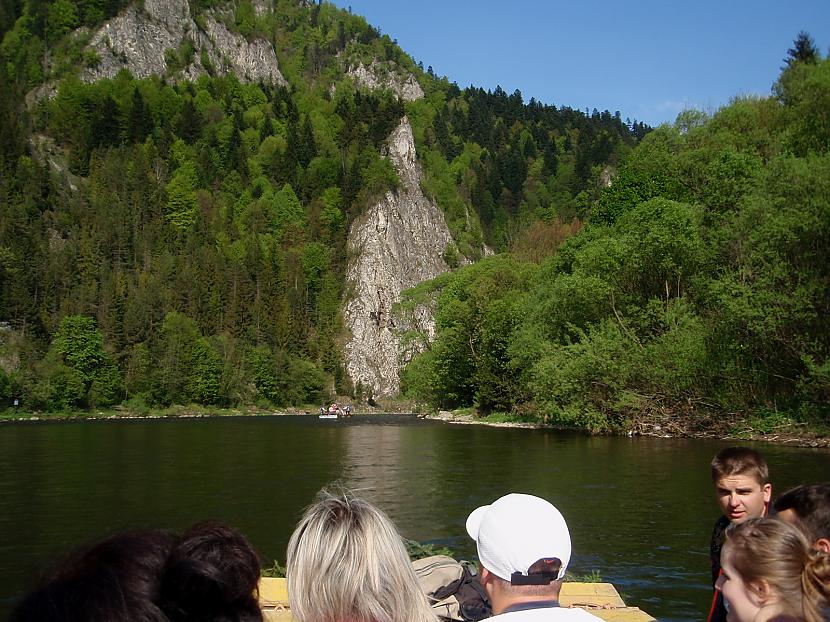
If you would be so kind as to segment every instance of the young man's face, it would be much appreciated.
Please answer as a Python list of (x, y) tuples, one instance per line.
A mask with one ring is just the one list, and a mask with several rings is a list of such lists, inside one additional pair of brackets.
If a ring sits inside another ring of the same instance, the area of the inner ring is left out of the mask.
[(721, 478), (715, 484), (717, 499), (723, 513), (732, 523), (739, 523), (749, 518), (764, 516), (765, 509), (771, 498), (771, 484), (762, 485), (750, 475), (729, 475)]

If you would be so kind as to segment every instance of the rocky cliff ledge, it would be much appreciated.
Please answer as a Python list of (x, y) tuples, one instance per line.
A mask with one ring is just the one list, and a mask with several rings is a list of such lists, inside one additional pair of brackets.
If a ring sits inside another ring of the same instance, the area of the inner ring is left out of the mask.
[(371, 89), (389, 89), (405, 101), (414, 101), (424, 97), (423, 89), (412, 74), (404, 72), (392, 61), (384, 62), (376, 61), (367, 66), (361, 62), (348, 68), (346, 73), (359, 85)]
[(195, 51), (187, 66), (180, 69), (175, 77), (192, 81), (209, 70), (203, 64), (203, 57), (212, 66), (211, 71), (220, 76), (233, 72), (243, 81), (264, 81), (276, 84), (287, 84), (278, 68), (276, 56), (272, 45), (264, 39), (256, 39), (250, 42), (240, 35), (231, 32), (210, 13), (206, 14), (203, 29), (192, 19), (188, 0), (144, 0), (143, 7), (132, 5), (93, 34), (88, 47), (94, 50), (100, 60), (96, 66), (88, 68), (81, 75), (82, 80), (90, 82), (113, 77), (122, 69), (128, 69), (135, 78), (143, 78), (153, 74), (164, 75), (170, 71), (164, 54), (169, 50), (177, 50), (189, 38)]
[[(405, 116), (387, 140), (385, 155), (395, 166), (401, 182), (397, 191), (387, 193), (385, 197), (354, 221), (350, 229), (348, 246), (351, 259), (347, 272), (350, 288), (344, 307), (344, 317), (350, 336), (345, 348), (347, 370), (354, 384), (377, 397), (398, 394), (400, 386), (399, 373), (404, 362), (400, 352), (400, 334), (406, 327), (396, 326), (391, 311), (403, 290), (435, 277), (449, 269), (442, 257), (452, 239), (441, 210), (423, 194), (420, 185), (422, 173), (416, 157), (413, 135), (409, 120)], [(434, 321), (428, 314), (418, 318), (420, 326), (430, 332), (434, 331)]]

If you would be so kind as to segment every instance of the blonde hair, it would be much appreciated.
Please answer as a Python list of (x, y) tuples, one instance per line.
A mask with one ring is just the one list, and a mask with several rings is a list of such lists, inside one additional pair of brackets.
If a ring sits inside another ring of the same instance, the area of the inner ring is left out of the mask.
[(797, 615), (808, 622), (825, 622), (830, 611), (830, 555), (815, 550), (801, 531), (786, 522), (770, 518), (753, 518), (727, 528), (724, 552), (745, 583), (753, 583), (766, 580), (779, 598)]
[(324, 489), (318, 495), (316, 502), (307, 509), (291, 537), (288, 545), (286, 572), (290, 606), (294, 617), (302, 622), (435, 622), (436, 618), (420, 586), (405, 549), (403, 540), (391, 520), (372, 504), (346, 491), (334, 493)]

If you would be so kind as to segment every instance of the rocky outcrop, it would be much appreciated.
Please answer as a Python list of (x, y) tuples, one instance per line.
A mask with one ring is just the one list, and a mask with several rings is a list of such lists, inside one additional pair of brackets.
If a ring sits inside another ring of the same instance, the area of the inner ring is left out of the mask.
[(423, 89), (412, 74), (402, 72), (394, 62), (390, 61), (386, 62), (374, 61), (368, 67), (361, 62), (348, 68), (347, 75), (354, 79), (357, 84), (372, 90), (379, 89), (389, 89), (405, 101), (413, 101), (424, 97)]
[[(348, 250), (351, 257), (347, 272), (349, 294), (344, 306), (344, 319), (350, 334), (344, 350), (347, 370), (355, 386), (362, 386), (366, 395), (370, 390), (375, 397), (397, 394), (400, 386), (399, 373), (402, 366), (414, 352), (401, 352), (400, 335), (408, 328), (397, 324), (391, 312), (404, 290), (449, 270), (442, 255), (453, 241), (442, 212), (434, 202), (426, 198), (420, 187), (422, 172), (416, 157), (413, 135), (409, 120), (405, 116), (387, 140), (385, 156), (390, 159), (398, 173), (400, 185), (396, 191), (390, 192), (353, 222), (349, 233)], [(419, 309), (414, 316), (419, 329), (430, 335), (434, 334), (434, 322), (428, 309)]]
[(616, 175), (616, 170), (613, 166), (609, 164), (604, 167), (600, 174), (598, 181), (598, 186), (601, 188), (607, 188), (611, 186)]
[(171, 71), (166, 58), (167, 50), (178, 51), (184, 42), (190, 41), (195, 51), (185, 67), (177, 69), (173, 78), (192, 80), (209, 71), (203, 64), (203, 58), (209, 63), (211, 71), (220, 76), (233, 72), (242, 80), (271, 82), (278, 85), (286, 83), (278, 68), (276, 56), (272, 45), (263, 39), (256, 39), (250, 42), (240, 35), (231, 32), (210, 13), (205, 14), (204, 30), (192, 19), (188, 0), (144, 0), (143, 8), (133, 4), (116, 17), (106, 23), (92, 35), (88, 48), (94, 51), (99, 60), (95, 66), (85, 69), (80, 76), (82, 80), (90, 82), (113, 77), (122, 69), (128, 69), (135, 78), (142, 78), (152, 75), (166, 75)]

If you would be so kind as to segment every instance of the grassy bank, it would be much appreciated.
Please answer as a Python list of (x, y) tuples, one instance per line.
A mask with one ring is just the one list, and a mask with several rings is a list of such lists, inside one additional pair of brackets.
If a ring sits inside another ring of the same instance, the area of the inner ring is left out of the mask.
[[(48, 421), (71, 420), (128, 419), (187, 418), (234, 416), (262, 416), (318, 414), (320, 404), (308, 404), (300, 406), (266, 408), (258, 405), (248, 405), (231, 408), (223, 408), (196, 404), (174, 405), (164, 408), (152, 408), (141, 405), (127, 404), (108, 409), (65, 410), (44, 412), (12, 408), (0, 411), (0, 421)], [(414, 405), (408, 401), (390, 399), (378, 401), (373, 405), (355, 404), (354, 414), (407, 413), (414, 413)], [(334, 399), (339, 403), (351, 403), (348, 399)]]
[(231, 416), (257, 416), (281, 414), (306, 414), (302, 409), (284, 409), (279, 411), (267, 410), (252, 406), (240, 408), (228, 408), (208, 407), (195, 405), (176, 405), (161, 409), (132, 409), (124, 407), (119, 407), (111, 409), (75, 410), (45, 412), (8, 409), (0, 413), (0, 421), (29, 421), (89, 420), (108, 419), (149, 419), (172, 418), (189, 418)]

